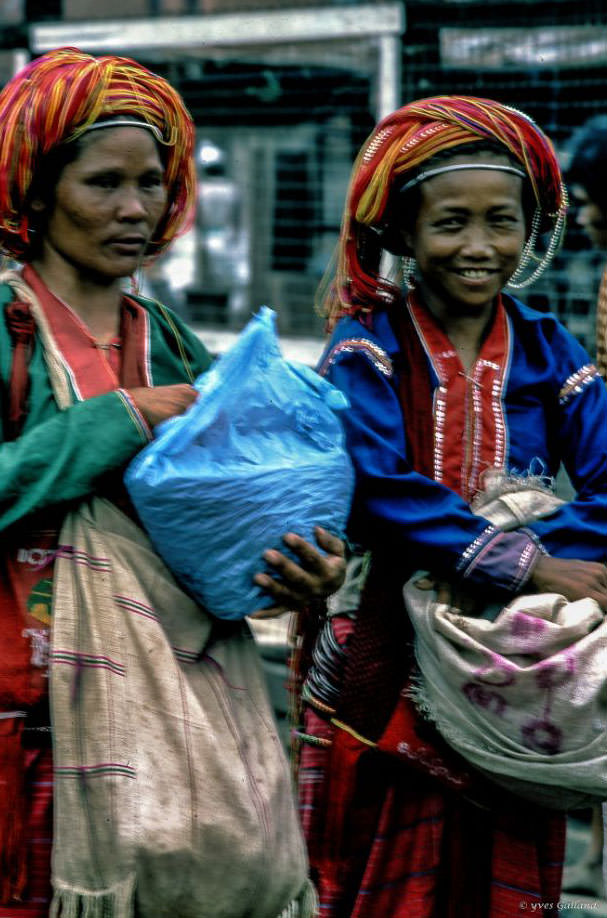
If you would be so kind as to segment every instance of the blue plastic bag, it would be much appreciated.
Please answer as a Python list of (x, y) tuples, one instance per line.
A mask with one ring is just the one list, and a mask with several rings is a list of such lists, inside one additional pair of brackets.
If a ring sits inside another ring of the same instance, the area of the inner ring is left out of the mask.
[(336, 534), (343, 534), (352, 494), (353, 472), (344, 444), (344, 433), (335, 411), (348, 406), (344, 395), (306, 366), (287, 362), (281, 355), (275, 331), (275, 313), (263, 306), (234, 344), (195, 384), (200, 396), (185, 414), (164, 423), (155, 432), (158, 436), (130, 463), (124, 479), (138, 514), (159, 554), (188, 591), (215, 616), (236, 620), (273, 603), (251, 578), (266, 567), (262, 554), (270, 547), (288, 553), (281, 537), (291, 530), (315, 545), (313, 529), (317, 524)]

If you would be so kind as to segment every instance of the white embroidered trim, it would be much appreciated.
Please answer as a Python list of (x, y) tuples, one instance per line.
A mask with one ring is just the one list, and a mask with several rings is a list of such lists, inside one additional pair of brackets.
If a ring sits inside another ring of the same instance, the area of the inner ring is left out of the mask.
[[(483, 358), (477, 360), (474, 365), (472, 381), (472, 424), (467, 404), (465, 415), (465, 432), (466, 442), (470, 440), (472, 426), (472, 453), (469, 463), (464, 450), (460, 470), (462, 493), (466, 500), (470, 500), (478, 488), (478, 481), (481, 471), (481, 453), (483, 428), (482, 421), (483, 403), (481, 395), (481, 378), (485, 371), (491, 371), (493, 378), (491, 385), (491, 405), (489, 409), (493, 415), (495, 427), (495, 446), (491, 467), (501, 470), (505, 467), (507, 448), (507, 430), (503, 402), (503, 397), (509, 370), (511, 347), (510, 323), (507, 316), (506, 351), (508, 357), (503, 366)], [(444, 479), (444, 447), (448, 388), (446, 384), (448, 377), (444, 362), (458, 356), (453, 348), (433, 355), (409, 301), (406, 306), (430, 364), (439, 380), (433, 396), (434, 433), (433, 476), (436, 481), (442, 483)], [(466, 399), (470, 398), (470, 387), (466, 386)]]
[(366, 165), (372, 159), (386, 139), (388, 139), (395, 129), (394, 125), (381, 130), (370, 142), (363, 156), (363, 161)]
[(417, 146), (422, 140), (449, 129), (450, 126), (444, 122), (437, 123), (434, 123), (423, 129), (420, 132), (403, 144), (399, 152), (403, 153)]
[[(150, 387), (153, 386), (151, 347), (151, 339), (149, 314), (147, 310), (143, 308), (144, 324), (144, 368), (146, 379), (146, 385)], [(137, 305), (141, 308), (140, 304)]]
[(596, 379), (601, 379), (599, 372), (594, 364), (587, 364), (568, 377), (562, 387), (559, 393), (559, 404), (564, 405), (572, 398), (582, 392), (585, 387)]
[(439, 385), (435, 391), (434, 402), (434, 415), (435, 419), (434, 442), (433, 471), (433, 477), (438, 482), (442, 482), (443, 478), (444, 442), (444, 432), (446, 420), (446, 404), (448, 389), (443, 385)]
[(319, 370), (319, 375), (324, 376), (331, 365), (335, 363), (341, 354), (359, 352), (369, 359), (377, 371), (387, 378), (391, 378), (393, 374), (393, 368), (392, 363), (386, 351), (369, 339), (363, 338), (349, 338), (337, 343), (329, 353), (323, 362)]
[[(472, 541), (464, 551), (461, 556), (456, 569), (460, 571), (465, 568), (468, 568), (470, 564), (479, 552), (492, 538), (498, 530), (494, 525), (490, 524)], [(467, 570), (466, 570), (463, 575), (466, 576)]]
[(513, 591), (517, 589), (520, 585), (524, 583), (527, 578), (530, 566), (537, 555), (542, 553), (540, 549), (534, 542), (530, 541), (525, 547), (520, 555), (516, 573), (513, 578), (512, 587)]
[(481, 379), (486, 370), (491, 372), (493, 376), (491, 383), (491, 406), (495, 427), (495, 442), (493, 460), (490, 467), (503, 470), (505, 461), (506, 427), (503, 409), (502, 396), (504, 387), (505, 373), (500, 374), (500, 366), (494, 362), (481, 359), (476, 362), (472, 379), (473, 385), (472, 389), (473, 423), (474, 430), (472, 448), (472, 456), (468, 476), (465, 475), (465, 469), (462, 469), (462, 484), (466, 490), (466, 499), (470, 500), (477, 490), (481, 467), (481, 453), (483, 430), (482, 420), (483, 406), (481, 391), (483, 386)]

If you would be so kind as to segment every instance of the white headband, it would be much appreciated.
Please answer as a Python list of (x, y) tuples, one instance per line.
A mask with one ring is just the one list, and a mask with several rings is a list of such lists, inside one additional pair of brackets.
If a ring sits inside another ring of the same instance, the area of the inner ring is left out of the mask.
[(440, 174), (455, 171), (474, 169), (480, 169), (504, 172), (516, 175), (522, 178), (527, 178), (527, 174), (522, 170), (512, 166), (489, 163), (483, 163), (472, 162), (468, 163), (447, 165), (422, 172), (417, 176), (409, 181), (401, 188), (399, 193), (402, 193), (414, 187), (428, 179)]
[(85, 129), (84, 133), (95, 129), (128, 126), (143, 128), (150, 130), (159, 142), (163, 141), (162, 135), (160, 129), (156, 126), (142, 120), (138, 120), (130, 118), (119, 118), (110, 119), (94, 122)]

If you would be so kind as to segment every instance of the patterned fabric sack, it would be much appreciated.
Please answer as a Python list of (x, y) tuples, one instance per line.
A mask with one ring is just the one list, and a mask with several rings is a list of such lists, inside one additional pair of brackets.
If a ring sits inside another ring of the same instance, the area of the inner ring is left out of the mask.
[[(607, 622), (596, 601), (589, 599), (572, 602), (557, 594), (520, 595), (503, 608), (488, 605), (480, 616), (463, 615), (459, 610), (437, 602), (433, 591), (423, 591), (414, 586), (421, 574), (415, 574), (404, 587), (404, 598), (416, 632), (416, 654), (421, 676), (412, 693), (420, 709), (433, 721), (446, 741), (467, 760), (494, 781), (535, 802), (558, 809), (575, 809), (607, 799)], [(551, 512), (559, 502), (554, 495), (533, 487), (521, 490), (507, 485), (483, 504), (479, 501), (473, 508), (504, 529), (517, 526)]]
[(256, 647), (246, 624), (216, 625), (199, 606), (182, 592), (137, 525), (108, 501), (96, 498), (69, 515), (62, 530), (55, 579), (53, 639), (50, 665), (52, 718), (55, 742), (55, 831), (53, 861), (54, 902), (51, 914), (114, 918), (307, 918), (315, 912), (315, 895), (307, 879), (307, 862), (294, 804), (290, 776), (273, 721)]

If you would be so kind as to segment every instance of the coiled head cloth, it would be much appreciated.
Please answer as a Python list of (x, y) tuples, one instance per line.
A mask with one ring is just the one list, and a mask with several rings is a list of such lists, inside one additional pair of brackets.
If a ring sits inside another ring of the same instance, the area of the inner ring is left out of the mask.
[[(355, 315), (369, 322), (373, 312), (395, 301), (401, 291), (393, 282), (379, 274), (382, 238), (389, 226), (391, 198), (437, 154), (462, 145), (489, 141), (504, 147), (504, 153), (521, 165), (530, 183), (536, 207), (520, 266), (513, 280), (519, 281), (521, 272), (532, 264), (525, 280), (512, 286), (526, 286), (544, 270), (561, 241), (565, 225), (567, 198), (556, 154), (550, 141), (527, 115), (492, 100), (471, 97), (441, 96), (413, 102), (390, 114), (378, 124), (361, 149), (353, 167), (336, 255), (319, 290), (317, 301), (320, 311), (327, 315), (330, 329), (342, 315)], [(552, 233), (549, 244), (541, 256), (535, 250), (538, 234)], [(398, 207), (402, 216), (408, 198), (405, 193)]]
[(176, 235), (190, 225), (194, 214), (196, 175), (193, 159), (194, 127), (191, 117), (178, 93), (164, 80), (133, 60), (114, 56), (94, 57), (73, 48), (62, 48), (50, 52), (28, 64), (0, 91), (0, 250), (18, 260), (27, 260), (32, 247), (30, 201), (32, 189), (46, 156), (57, 147), (75, 141), (96, 122), (114, 118), (129, 118), (150, 125), (157, 140), (163, 146), (164, 176), (167, 193), (167, 205), (150, 242), (148, 255), (157, 255)]

